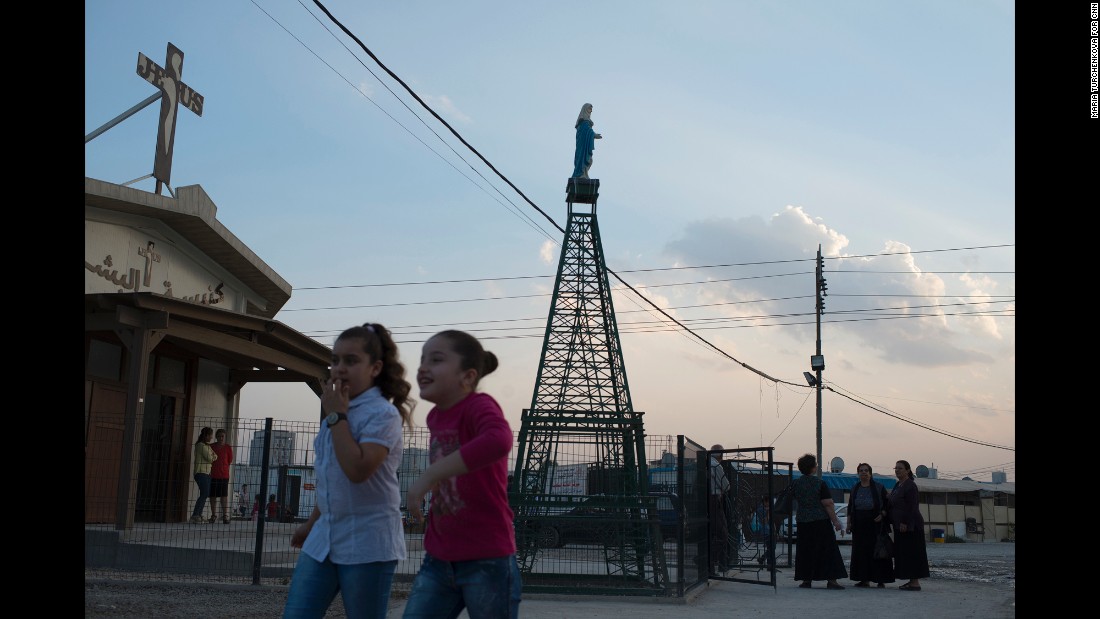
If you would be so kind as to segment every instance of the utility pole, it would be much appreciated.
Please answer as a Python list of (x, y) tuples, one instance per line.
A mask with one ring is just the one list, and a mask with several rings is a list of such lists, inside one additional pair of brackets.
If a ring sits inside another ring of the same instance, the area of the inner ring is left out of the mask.
[(821, 335), (821, 317), (824, 307), (824, 298), (827, 294), (827, 287), (823, 272), (823, 260), (820, 243), (817, 251), (816, 278), (816, 354), (811, 357), (811, 368), (817, 373), (814, 381), (816, 388), (816, 417), (817, 459), (818, 463), (817, 476), (821, 478), (824, 465), (822, 451), (822, 372), (824, 368), (824, 359), (822, 354)]

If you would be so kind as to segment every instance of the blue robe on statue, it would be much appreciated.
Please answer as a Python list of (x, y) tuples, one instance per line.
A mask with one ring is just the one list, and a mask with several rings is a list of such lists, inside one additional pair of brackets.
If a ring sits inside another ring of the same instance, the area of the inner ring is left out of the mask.
[(590, 167), (592, 163), (592, 156), (594, 149), (595, 133), (593, 129), (594, 122), (590, 120), (582, 120), (578, 122), (576, 129), (576, 145), (574, 167), (572, 178), (587, 178), (587, 171)]

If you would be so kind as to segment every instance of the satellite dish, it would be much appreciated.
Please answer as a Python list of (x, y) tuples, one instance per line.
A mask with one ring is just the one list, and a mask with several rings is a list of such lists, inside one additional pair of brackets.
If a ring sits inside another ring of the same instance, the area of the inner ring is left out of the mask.
[(840, 457), (835, 457), (830, 460), (830, 472), (835, 473), (839, 473), (843, 472), (844, 466), (844, 460)]
[(917, 465), (915, 473), (918, 478), (927, 478), (929, 475), (929, 468), (924, 465)]

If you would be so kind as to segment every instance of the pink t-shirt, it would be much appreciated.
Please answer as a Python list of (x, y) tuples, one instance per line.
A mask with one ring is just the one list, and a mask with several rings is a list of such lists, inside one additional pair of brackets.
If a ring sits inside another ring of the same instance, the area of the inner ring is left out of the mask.
[[(468, 473), (444, 480), (433, 493), (424, 539), (424, 549), (438, 560), (461, 561), (504, 557), (516, 553), (513, 514), (507, 498), (507, 458), (513, 443), (513, 434), (498, 403), (488, 394), (472, 393), (448, 410), (431, 409), (426, 421), (431, 434), (430, 461), (434, 462), (458, 449), (468, 469)], [(441, 513), (439, 505), (447, 505), (451, 513)]]

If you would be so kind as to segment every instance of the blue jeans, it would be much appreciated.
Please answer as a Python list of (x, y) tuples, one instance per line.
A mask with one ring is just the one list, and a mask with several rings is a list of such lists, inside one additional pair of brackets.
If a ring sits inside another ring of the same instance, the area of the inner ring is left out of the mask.
[(211, 478), (210, 474), (198, 473), (194, 473), (193, 477), (198, 486), (199, 492), (199, 496), (192, 514), (192, 518), (201, 518), (205, 504), (210, 494)]
[(521, 598), (522, 583), (515, 555), (489, 559), (451, 562), (437, 560), (426, 552), (422, 564), (414, 581), (403, 615), (404, 619), (455, 619), (465, 607), (470, 619), (516, 619)]
[(387, 613), (392, 581), (398, 564), (397, 560), (356, 564), (334, 564), (327, 558), (320, 563), (302, 551), (299, 556), (292, 578), (282, 619), (318, 619), (323, 618), (337, 593), (341, 593), (346, 615), (350, 619), (384, 619)]

